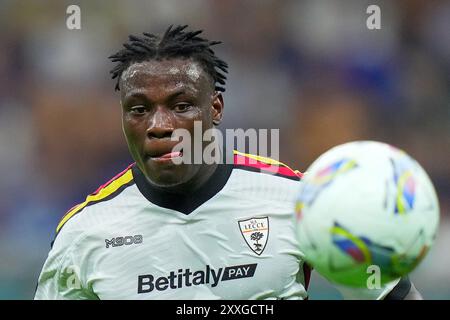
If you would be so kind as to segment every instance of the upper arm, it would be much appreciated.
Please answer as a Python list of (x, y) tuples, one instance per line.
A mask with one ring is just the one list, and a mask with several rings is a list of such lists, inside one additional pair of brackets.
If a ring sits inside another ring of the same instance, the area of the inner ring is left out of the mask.
[(82, 254), (79, 244), (81, 238), (74, 239), (68, 234), (61, 234), (51, 249), (45, 262), (39, 277), (34, 299), (39, 300), (82, 299), (91, 299), (96, 297), (86, 284), (85, 266), (81, 258)]
[(81, 287), (80, 278), (80, 269), (73, 258), (71, 252), (63, 253), (65, 252), (58, 252), (52, 249), (49, 254), (45, 262), (38, 280), (38, 284), (34, 299), (39, 300), (43, 299), (47, 300), (52, 299), (75, 299), (81, 291), (77, 290)]

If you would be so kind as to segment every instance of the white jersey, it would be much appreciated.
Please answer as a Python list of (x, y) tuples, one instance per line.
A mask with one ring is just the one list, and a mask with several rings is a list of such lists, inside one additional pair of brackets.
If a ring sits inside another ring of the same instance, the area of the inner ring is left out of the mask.
[[(265, 158), (235, 152), (235, 165), (219, 165), (212, 177), (192, 196), (174, 195), (152, 188), (136, 165), (132, 165), (88, 197), (85, 202), (76, 206), (67, 213), (57, 227), (57, 235), (39, 278), (35, 299), (306, 299), (310, 271), (297, 245), (294, 229), (293, 205), (298, 191), (301, 174), (278, 162)], [(377, 292), (371, 291), (372, 298), (378, 298), (390, 291), (385, 289)], [(249, 159), (256, 160), (250, 164)]]

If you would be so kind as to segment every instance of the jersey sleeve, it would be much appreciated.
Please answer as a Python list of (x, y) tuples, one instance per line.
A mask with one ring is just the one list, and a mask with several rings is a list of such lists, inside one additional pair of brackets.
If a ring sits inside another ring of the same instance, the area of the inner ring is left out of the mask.
[(48, 255), (38, 279), (38, 283), (34, 299), (39, 300), (94, 299), (98, 299), (90, 287), (89, 282), (86, 281), (86, 267), (84, 266), (81, 258), (83, 253), (79, 245), (83, 236), (76, 239), (68, 234), (61, 233), (55, 241), (53, 246)]

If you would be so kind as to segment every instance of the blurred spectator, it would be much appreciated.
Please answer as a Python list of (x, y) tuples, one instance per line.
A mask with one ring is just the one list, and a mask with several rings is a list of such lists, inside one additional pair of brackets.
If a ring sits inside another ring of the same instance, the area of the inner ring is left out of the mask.
[[(67, 30), (65, 24), (67, 1), (44, 1), (36, 2), (7, 0), (0, 3), (0, 170), (2, 181), (0, 188), (0, 298), (32, 298), (37, 277), (48, 250), (56, 224), (65, 211), (131, 162), (122, 133), (119, 99), (108, 73), (112, 66), (107, 57), (118, 49), (130, 33), (161, 32), (170, 24), (185, 24), (204, 29), (207, 37), (225, 42), (216, 49), (231, 65), (225, 100), (224, 128), (280, 128), (282, 161), (304, 171), (314, 159), (330, 147), (350, 140), (371, 139), (389, 142), (406, 150), (424, 166), (435, 183), (440, 197), (443, 221), (437, 245), (412, 278), (426, 297), (439, 298), (450, 297), (449, 261), (446, 248), (450, 234), (450, 154), (450, 16), (450, 2), (434, 0), (370, 1), (264, 0), (258, 1), (160, 0), (147, 2), (137, 1), (79, 1), (82, 15), (82, 30)], [(374, 32), (366, 28), (366, 8), (370, 3), (381, 6), (382, 29)], [(321, 298), (334, 295), (326, 287), (316, 291)], [(6, 239), (17, 239), (13, 246)]]

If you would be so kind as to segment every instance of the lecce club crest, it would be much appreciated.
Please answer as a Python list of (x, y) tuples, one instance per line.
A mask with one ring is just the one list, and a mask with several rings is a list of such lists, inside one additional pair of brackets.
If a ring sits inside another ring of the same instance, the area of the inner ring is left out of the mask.
[(269, 234), (269, 221), (268, 217), (260, 217), (256, 218), (251, 218), (244, 220), (238, 221), (240, 230), (246, 242), (250, 249), (258, 255), (261, 255), (265, 248), (268, 240)]

